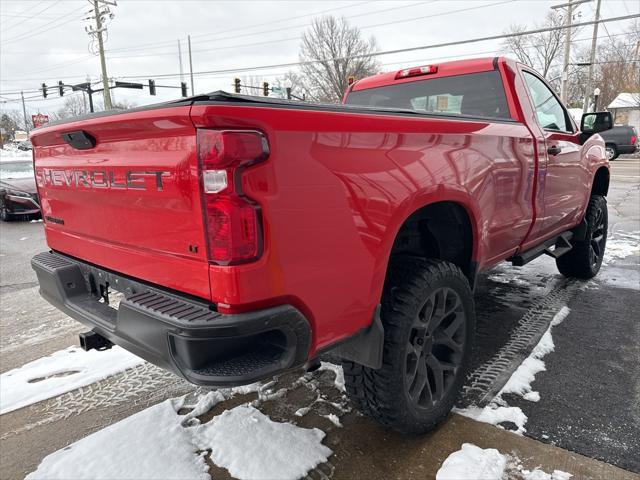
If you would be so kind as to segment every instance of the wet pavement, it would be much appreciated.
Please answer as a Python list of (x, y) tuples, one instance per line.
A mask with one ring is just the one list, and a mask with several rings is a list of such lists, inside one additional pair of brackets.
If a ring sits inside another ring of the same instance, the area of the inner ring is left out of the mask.
[[(466, 442), (511, 452), (531, 469), (537, 464), (574, 473), (574, 478), (637, 478), (587, 457), (639, 473), (640, 403), (640, 332), (638, 324), (640, 301), (640, 259), (637, 240), (640, 233), (640, 159), (620, 159), (613, 163), (609, 207), (612, 255), (595, 281), (570, 285), (558, 274), (553, 261), (545, 257), (517, 270), (505, 264), (481, 276), (475, 293), (478, 318), (478, 346), (472, 370), (480, 371), (506, 347), (527, 315), (552, 316), (564, 301), (572, 312), (552, 333), (557, 349), (544, 358), (547, 370), (538, 374), (533, 386), (542, 395), (539, 403), (508, 396), (509, 405), (519, 406), (528, 417), (526, 437), (520, 437), (499, 428), (454, 415), (433, 433), (419, 437), (403, 437), (386, 431), (369, 420), (353, 413), (333, 383), (333, 373), (325, 370), (308, 374), (301, 384), (295, 374), (279, 380), (285, 392), (261, 403), (261, 409), (276, 421), (290, 421), (305, 427), (318, 427), (328, 433), (325, 442), (335, 453), (328, 461), (309, 474), (309, 478), (432, 478), (445, 457)], [(44, 456), (102, 428), (165, 399), (195, 391), (195, 387), (155, 367), (145, 364), (65, 395), (0, 416), (0, 469), (3, 478), (21, 478), (35, 468)], [(82, 327), (40, 299), (29, 261), (32, 255), (46, 249), (41, 223), (18, 222), (1, 225), (0, 248), (0, 373), (74, 344)], [(255, 397), (240, 396), (217, 405), (214, 414)], [(511, 372), (496, 376), (492, 391), (499, 389)], [(211, 473), (222, 479), (229, 473), (212, 464)], [(343, 427), (337, 427), (325, 415), (338, 415)], [(309, 406), (309, 413), (301, 417), (294, 412)], [(517, 358), (521, 361), (529, 352), (522, 350)], [(534, 334), (530, 348), (538, 341)]]

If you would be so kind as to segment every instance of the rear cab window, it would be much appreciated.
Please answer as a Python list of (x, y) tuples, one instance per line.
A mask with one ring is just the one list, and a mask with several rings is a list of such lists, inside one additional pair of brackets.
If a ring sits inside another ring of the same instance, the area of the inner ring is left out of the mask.
[(481, 117), (512, 120), (510, 114), (500, 73), (496, 70), (492, 71), (426, 79), (351, 92), (347, 95), (346, 104), (351, 105), (385, 108), (396, 108), (431, 114), (461, 116)]

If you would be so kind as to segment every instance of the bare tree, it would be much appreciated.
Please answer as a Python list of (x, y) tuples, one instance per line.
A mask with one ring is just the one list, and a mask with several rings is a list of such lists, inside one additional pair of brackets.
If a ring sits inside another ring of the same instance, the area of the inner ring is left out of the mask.
[(50, 113), (50, 118), (53, 120), (75, 117), (83, 115), (89, 112), (88, 107), (81, 95), (72, 95), (65, 98), (62, 108), (61, 108), (55, 112)]
[(137, 107), (136, 103), (126, 99), (122, 99), (118, 101), (117, 101), (112, 104), (112, 108), (116, 109), (123, 110), (131, 109)]
[(0, 113), (0, 127), (2, 140), (3, 144), (5, 141), (13, 139), (15, 134), (15, 131), (19, 129), (18, 124), (14, 115), (10, 115), (12, 111), (5, 111)]
[[(512, 53), (523, 63), (535, 69), (548, 79), (553, 70), (557, 71), (562, 58), (559, 54), (562, 50), (564, 43), (564, 30), (558, 29), (540, 33), (510, 37), (506, 38), (503, 44), (503, 49), (508, 52)], [(562, 27), (564, 21), (561, 15), (556, 12), (549, 12), (546, 16), (544, 22), (535, 26), (537, 28)], [(508, 34), (519, 33), (525, 31), (530, 28), (525, 25), (513, 25), (505, 32)]]
[(262, 86), (263, 82), (260, 77), (253, 75), (249, 76), (245, 76), (241, 77), (241, 93), (245, 95), (262, 96)]
[(609, 37), (599, 46), (596, 56), (596, 63), (594, 87), (599, 87), (600, 93), (598, 103), (603, 110), (621, 92), (640, 92), (640, 66), (638, 62), (640, 58), (640, 22), (636, 21), (626, 31), (624, 36), (618, 37)]
[(348, 85), (348, 77), (362, 78), (377, 73), (379, 67), (372, 54), (377, 50), (375, 38), (363, 39), (358, 28), (350, 26), (344, 17), (338, 19), (332, 16), (323, 16), (314, 20), (309, 30), (303, 34), (299, 58), (302, 63), (301, 68), (302, 80), (306, 91), (312, 100), (318, 101), (339, 103)]
[(274, 81), (274, 86), (278, 88), (280, 92), (273, 95), (280, 98), (287, 98), (286, 88), (291, 87), (291, 92), (294, 97), (301, 98), (306, 94), (301, 76), (297, 72), (289, 70), (283, 77), (277, 77)]

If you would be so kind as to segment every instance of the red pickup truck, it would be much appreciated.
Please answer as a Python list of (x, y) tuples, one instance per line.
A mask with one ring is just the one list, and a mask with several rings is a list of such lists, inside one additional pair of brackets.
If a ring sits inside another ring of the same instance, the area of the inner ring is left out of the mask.
[(216, 93), (118, 113), (107, 113), (41, 127), (32, 133), (36, 177), (49, 250), (32, 258), (43, 298), (93, 330), (80, 338), (84, 348), (105, 348), (114, 343), (199, 385), (232, 385), (253, 382), (291, 369), (313, 365), (327, 351), (343, 360), (347, 391), (358, 408), (388, 426), (404, 432), (425, 432), (445, 417), (463, 383), (474, 339), (473, 287), (478, 273), (506, 259), (519, 266), (544, 253), (554, 256), (561, 274), (589, 279), (599, 271), (606, 242), (609, 171), (602, 139), (594, 134), (612, 126), (610, 113), (585, 114), (580, 130), (546, 82), (536, 72), (507, 58), (485, 58), (412, 68), (362, 79), (349, 88), (342, 105), (325, 105)]

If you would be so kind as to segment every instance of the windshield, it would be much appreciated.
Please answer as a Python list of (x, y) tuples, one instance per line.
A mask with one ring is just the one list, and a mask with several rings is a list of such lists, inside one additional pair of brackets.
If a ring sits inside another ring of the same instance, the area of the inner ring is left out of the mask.
[(33, 171), (33, 165), (31, 161), (21, 161), (19, 162), (8, 162), (0, 163), (0, 179), (5, 179), (28, 178), (32, 178), (34, 174)]

